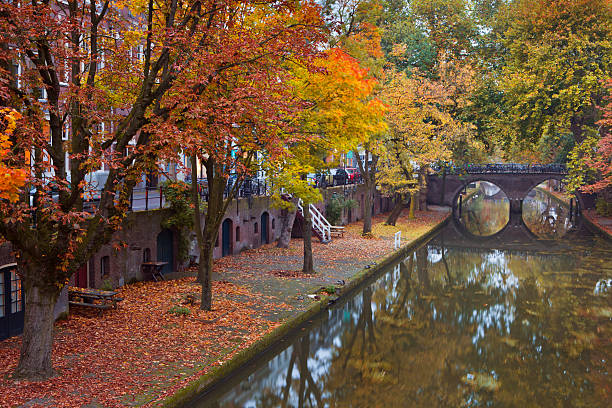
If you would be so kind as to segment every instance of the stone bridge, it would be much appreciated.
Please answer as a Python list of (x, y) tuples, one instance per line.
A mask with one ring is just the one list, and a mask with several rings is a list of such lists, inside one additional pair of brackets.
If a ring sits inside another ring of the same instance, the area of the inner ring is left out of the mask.
[[(478, 181), (486, 181), (496, 185), (505, 193), (510, 202), (511, 212), (521, 212), (522, 202), (533, 188), (543, 182), (551, 179), (561, 181), (568, 175), (565, 166), (556, 164), (546, 165), (498, 164), (487, 164), (485, 165), (470, 165), (463, 168), (452, 168), (442, 169), (436, 173), (427, 176), (427, 203), (434, 205), (443, 205), (455, 208), (457, 204), (457, 200), (461, 192), (465, 190), (468, 184)], [(594, 196), (577, 193), (576, 200), (580, 209), (594, 208)]]

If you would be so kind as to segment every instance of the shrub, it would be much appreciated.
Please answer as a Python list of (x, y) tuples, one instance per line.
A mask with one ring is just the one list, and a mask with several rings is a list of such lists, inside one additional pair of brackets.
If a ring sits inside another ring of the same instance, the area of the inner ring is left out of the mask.
[(193, 229), (194, 221), (193, 211), (190, 193), (190, 186), (186, 183), (179, 181), (168, 181), (163, 184), (164, 195), (169, 205), (170, 215), (162, 221), (161, 226), (165, 228), (173, 229), (179, 233), (178, 242), (178, 259), (183, 262), (189, 258), (189, 248), (190, 244), (189, 237), (189, 232)]
[(100, 289), (106, 291), (112, 291), (114, 288), (110, 279), (104, 279), (101, 284)]
[(172, 306), (168, 311), (168, 313), (177, 315), (178, 316), (185, 316), (190, 314), (192, 312), (187, 307), (177, 306)]
[(342, 212), (345, 209), (354, 208), (356, 205), (356, 201), (352, 199), (347, 199), (337, 194), (333, 194), (332, 196), (326, 205), (326, 217), (329, 222), (333, 225), (337, 225), (341, 218)]
[(605, 199), (600, 197), (596, 201), (596, 210), (598, 214), (604, 216), (608, 217), (612, 216), (612, 202), (610, 202)]

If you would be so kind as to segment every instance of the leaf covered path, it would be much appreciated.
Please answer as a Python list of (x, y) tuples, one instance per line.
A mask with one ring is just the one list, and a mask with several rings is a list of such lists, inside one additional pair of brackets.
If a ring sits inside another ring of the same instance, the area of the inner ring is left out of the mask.
[[(328, 245), (314, 243), (313, 248), (317, 275), (301, 276), (302, 240), (292, 240), (289, 249), (278, 249), (272, 244), (218, 260), (215, 264), (216, 274), (213, 286), (213, 312), (199, 311), (199, 303), (185, 304), (190, 294), (199, 301), (200, 287), (193, 277), (161, 282), (141, 282), (120, 288), (120, 296), (124, 298), (117, 310), (106, 310), (102, 315), (77, 308), (72, 310), (67, 319), (56, 323), (53, 363), (59, 375), (44, 382), (15, 381), (9, 378), (18, 361), (20, 336), (0, 342), (0, 407), (22, 406), (77, 407), (154, 406), (158, 402), (208, 371), (230, 359), (240, 350), (246, 348), (281, 324), (285, 319), (295, 316), (311, 304), (312, 300), (306, 296), (322, 286), (326, 287), (353, 275), (366, 265), (392, 251), (393, 233), (402, 228), (402, 236), (409, 240), (420, 236), (443, 219), (446, 213), (422, 212), (413, 220), (401, 217), (397, 227), (383, 226), (384, 216), (374, 217), (374, 238), (367, 239), (360, 236), (361, 223), (349, 224), (344, 238), (335, 239)], [(189, 314), (179, 315), (168, 312), (172, 307), (189, 309)]]

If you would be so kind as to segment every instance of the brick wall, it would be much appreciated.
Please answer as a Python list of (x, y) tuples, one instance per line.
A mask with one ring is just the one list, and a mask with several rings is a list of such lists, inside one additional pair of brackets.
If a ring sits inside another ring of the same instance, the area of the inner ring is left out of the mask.
[[(87, 281), (89, 286), (99, 288), (107, 279), (114, 288), (134, 280), (140, 280), (144, 278), (141, 267), (146, 250), (150, 253), (150, 260), (158, 260), (158, 237), (162, 230), (161, 223), (168, 214), (168, 209), (157, 209), (148, 211), (140, 211), (129, 214), (123, 230), (117, 233), (111, 243), (103, 246), (89, 261), (87, 267)], [(272, 200), (268, 197), (253, 197), (234, 200), (229, 206), (219, 230), (219, 238), (213, 254), (215, 259), (222, 257), (223, 243), (223, 222), (229, 223), (229, 254), (236, 254), (246, 249), (256, 248), (262, 245), (263, 237), (262, 233), (267, 229), (269, 243), (274, 242), (280, 235), (279, 209), (272, 208)], [(363, 204), (365, 185), (328, 188), (322, 192), (325, 200), (315, 205), (325, 215), (325, 202), (335, 193), (357, 200), (356, 208), (343, 211), (341, 225), (363, 219)], [(373, 202), (373, 215), (390, 209), (390, 200), (382, 197), (377, 193)], [(189, 261), (181, 262), (177, 259), (178, 249), (178, 237), (175, 232), (171, 246), (175, 258), (170, 270), (176, 271), (187, 265)], [(6, 258), (7, 263), (13, 259), (7, 246), (0, 248), (0, 260)], [(190, 256), (197, 260), (198, 251), (194, 241), (190, 250)], [(69, 282), (72, 286), (75, 282), (74, 275)], [(103, 276), (103, 263), (108, 269)], [(262, 222), (266, 223), (266, 228), (262, 227)]]

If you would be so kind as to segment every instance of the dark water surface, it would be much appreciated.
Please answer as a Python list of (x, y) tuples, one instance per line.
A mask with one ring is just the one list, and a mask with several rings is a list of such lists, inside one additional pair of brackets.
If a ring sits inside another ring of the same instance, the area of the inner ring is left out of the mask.
[[(322, 317), (277, 347), (275, 352), (194, 404), (198, 407), (612, 407), (612, 381), (609, 361), (612, 356), (612, 244), (588, 231), (578, 220), (569, 221), (559, 215), (554, 222), (563, 225), (563, 234), (554, 233), (555, 240), (542, 240), (521, 221), (510, 216), (501, 232), (488, 238), (465, 235), (465, 227), (454, 221), (426, 244), (408, 255), (345, 303), (336, 305)], [(529, 216), (540, 223), (537, 211), (563, 213), (563, 208), (552, 209), (554, 202), (545, 202)]]

